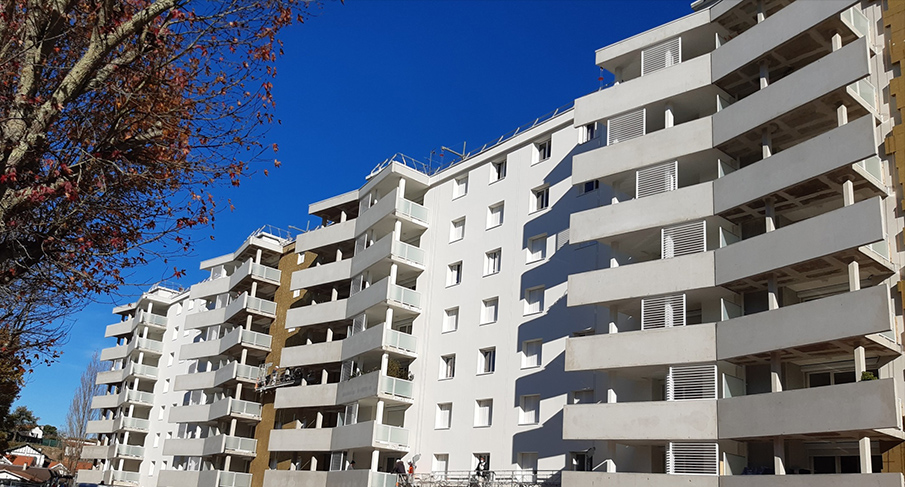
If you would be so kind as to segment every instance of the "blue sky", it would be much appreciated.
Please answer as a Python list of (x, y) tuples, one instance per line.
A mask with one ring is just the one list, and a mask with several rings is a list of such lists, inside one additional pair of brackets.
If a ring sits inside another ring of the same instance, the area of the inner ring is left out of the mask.
[[(594, 50), (690, 13), (690, 0), (462, 0), (350, 0), (323, 5), (305, 24), (287, 30), (283, 36), (285, 54), (279, 61), (274, 90), (277, 117), (283, 122), (269, 130), (265, 146), (277, 142), (282, 166), (266, 176), (259, 172), (236, 189), (224, 188), (216, 194), (224, 203), (229, 197), (237, 209), (219, 214), (214, 228), (198, 232), (195, 252), (172, 263), (189, 271), (181, 281), (187, 285), (207, 277), (197, 269), (199, 260), (231, 252), (251, 232), (265, 223), (286, 229), (307, 225), (307, 204), (359, 187), (373, 167), (398, 151), (425, 162), (429, 153), (442, 147), (476, 147), (598, 88), (599, 69), (594, 64)], [(129, 288), (120, 296), (100, 297), (100, 302), (73, 312), (74, 326), (61, 361), (49, 367), (39, 367), (31, 376), (16, 405), (27, 405), (46, 424), (63, 425), (68, 406), (84, 367), (93, 352), (115, 344), (103, 336), (106, 325), (119, 321), (110, 313), (113, 305), (133, 301), (141, 289)], [(134, 279), (146, 282), (158, 280), (173, 266), (160, 264), (138, 272)]]

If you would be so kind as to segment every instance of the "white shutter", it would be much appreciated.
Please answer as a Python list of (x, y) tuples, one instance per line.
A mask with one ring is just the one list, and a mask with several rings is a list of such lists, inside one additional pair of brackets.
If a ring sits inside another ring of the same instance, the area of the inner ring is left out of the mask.
[(706, 251), (706, 221), (698, 221), (661, 229), (661, 254), (663, 259), (702, 252)]
[(661, 296), (646, 298), (642, 298), (641, 320), (642, 330), (686, 325), (686, 303), (685, 294)]
[(341, 372), (341, 376), (340, 381), (346, 381), (351, 378), (354, 366), (354, 362), (352, 360), (348, 360), (342, 363)]
[(667, 401), (707, 399), (717, 399), (717, 365), (686, 365), (684, 366), (671, 366), (667, 378)]
[(366, 249), (367, 245), (368, 238), (368, 234), (365, 233), (356, 238), (355, 245), (354, 255), (359, 255), (362, 251)]
[(718, 445), (714, 443), (675, 443), (671, 442), (668, 447), (667, 454), (667, 474), (698, 475), (719, 475)]
[(642, 109), (637, 111), (631, 112), (611, 118), (607, 122), (607, 127), (608, 145), (626, 141), (646, 134), (646, 109)]
[(641, 75), (643, 76), (667, 67), (677, 64), (681, 62), (681, 38), (676, 38), (643, 50), (641, 54), (642, 60)]
[(678, 162), (674, 161), (649, 167), (636, 171), (636, 198), (641, 198), (652, 195), (675, 190), (677, 189), (678, 167)]
[(332, 452), (330, 462), (330, 471), (337, 471), (344, 470), (344, 466), (345, 452)]
[(364, 283), (365, 279), (363, 274), (359, 274), (352, 278), (351, 286), (350, 295), (354, 295), (364, 289)]
[(357, 424), (358, 403), (353, 403), (345, 406), (344, 416), (343, 420), (344, 424), (345, 425)]
[(351, 331), (351, 335), (362, 332), (366, 329), (367, 323), (367, 314), (363, 313), (353, 318), (352, 326)]

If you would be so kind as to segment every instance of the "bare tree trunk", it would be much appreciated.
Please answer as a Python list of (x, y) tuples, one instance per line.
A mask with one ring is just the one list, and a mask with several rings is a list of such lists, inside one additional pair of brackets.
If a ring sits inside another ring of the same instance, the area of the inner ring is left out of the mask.
[(65, 467), (74, 475), (77, 464), (81, 457), (83, 447), (88, 435), (87, 430), (88, 422), (99, 417), (98, 411), (91, 408), (92, 398), (101, 393), (101, 387), (95, 384), (97, 376), (101, 366), (98, 353), (95, 352), (81, 377), (79, 385), (75, 392), (67, 413), (65, 429), (66, 444), (64, 448)]

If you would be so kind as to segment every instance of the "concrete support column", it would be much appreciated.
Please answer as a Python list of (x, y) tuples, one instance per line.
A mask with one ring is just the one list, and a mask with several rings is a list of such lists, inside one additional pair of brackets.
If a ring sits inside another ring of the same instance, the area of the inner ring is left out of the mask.
[(605, 472), (612, 473), (617, 473), (617, 468), (615, 460), (617, 448), (617, 445), (615, 441), (606, 441), (606, 454), (607, 458), (601, 463)]
[(784, 462), (785, 464), (785, 456), (784, 439), (780, 437), (781, 438), (774, 438), (773, 442), (774, 444), (774, 463), (775, 475), (784, 475), (786, 474)]
[(770, 359), (771, 392), (775, 393), (783, 391), (781, 369), (781, 357), (779, 352), (772, 352)]
[(245, 329), (247, 330), (251, 330), (252, 325), (253, 321), (253, 317), (249, 314), (246, 318)]
[(257, 281), (253, 281), (255, 282), (252, 282), (251, 290), (250, 291), (249, 296), (254, 297), (256, 297), (256, 293), (258, 284)]
[(831, 39), (832, 47), (832, 51), (836, 51), (842, 48), (842, 40), (841, 35), (837, 32), (835, 33), (834, 33)]
[(871, 449), (870, 438), (868, 437), (864, 437), (859, 440), (860, 468), (862, 474), (868, 474), (872, 473)]
[(338, 289), (334, 286), (333, 285), (331, 292), (331, 301), (335, 301), (338, 300)]
[(316, 419), (315, 428), (319, 429), (323, 427), (323, 422), (324, 416), (322, 411), (318, 410), (316, 413)]
[(862, 379), (862, 374), (867, 371), (866, 366), (866, 357), (865, 350), (863, 346), (859, 346), (854, 349), (855, 373), (855, 378), (856, 382), (860, 382)]
[(257, 264), (259, 264), (261, 263), (262, 255), (262, 249), (258, 249), (256, 250), (255, 261), (253, 261)]
[(347, 218), (347, 214), (344, 210), (340, 212), (340, 223), (346, 222), (348, 217)]
[(770, 133), (768, 129), (764, 129), (762, 132), (762, 139), (761, 143), (762, 147), (762, 159), (765, 159), (773, 155), (772, 144), (772, 138)]
[(389, 356), (388, 353), (383, 353), (381, 357), (381, 373), (382, 375), (386, 375), (387, 373)]
[(398, 182), (398, 191), (397, 193), (398, 197), (403, 198), (405, 197), (406, 181), (404, 178), (400, 178)]
[(341, 261), (343, 257), (343, 253), (341, 249), (337, 248), (336, 251), (336, 257), (335, 261), (337, 262)]
[(243, 348), (240, 357), (240, 364), (246, 365), (248, 350), (247, 348)]
[(861, 289), (860, 282), (860, 264), (856, 261), (852, 261), (848, 266), (849, 287), (851, 292), (857, 291)]
[(768, 291), (768, 310), (774, 310), (779, 308), (779, 295), (777, 282), (775, 276), (770, 276), (767, 283)]
[(855, 203), (854, 198), (853, 182), (851, 180), (847, 180), (843, 183), (842, 187), (844, 206), (849, 206)]
[(389, 278), (389, 282), (391, 285), (395, 285), (398, 273), (398, 265), (394, 263), (392, 263), (390, 269)]
[(385, 314), (385, 327), (387, 328), (391, 328), (392, 326), (394, 316), (394, 312), (393, 308), (388, 307)]
[(399, 241), (401, 240), (402, 228), (402, 221), (397, 219), (394, 223), (394, 227), (393, 238), (394, 240)]
[(322, 369), (322, 378), (321, 382), (322, 384), (326, 384), (328, 381), (329, 374), (327, 369)]
[(674, 108), (672, 103), (667, 103), (665, 108), (664, 119), (665, 124), (665, 128), (669, 128), (674, 126)]
[(377, 471), (379, 459), (379, 451), (377, 450), (373, 450), (371, 454), (371, 463), (370, 467), (371, 471)]
[(332, 342), (334, 333), (332, 329), (333, 328), (328, 327), (326, 330), (326, 342)]
[[(614, 268), (619, 267), (619, 263), (617, 257), (617, 252), (619, 247), (618, 242), (613, 242), (610, 246), (611, 257), (610, 258), (610, 268)], [(614, 196), (614, 203), (616, 198)]]
[(310, 463), (310, 471), (316, 471), (318, 462), (317, 461), (317, 457), (313, 455), (311, 458)]
[(130, 404), (128, 412), (128, 417), (134, 417), (134, 404)]
[(229, 433), (230, 436), (235, 436), (236, 432), (237, 424), (237, 420), (236, 418), (232, 418), (230, 422), (230, 426)]
[[(770, 365), (771, 387), (771, 392), (775, 393), (783, 391), (782, 383), (780, 354), (774, 351), (771, 355)], [(785, 475), (785, 454), (784, 441), (782, 437), (773, 439), (774, 470), (776, 475)]]
[(765, 215), (765, 228), (766, 232), (771, 232), (776, 230), (775, 203), (774, 199), (771, 197), (765, 198), (765, 205), (764, 209)]
[(618, 325), (618, 315), (619, 317), (618, 305), (613, 305), (609, 307), (609, 326), (608, 333), (614, 334), (619, 332)]
[(767, 61), (762, 61), (759, 65), (759, 83), (760, 89), (766, 88), (769, 84), (769, 67)]
[(383, 417), (384, 413), (385, 405), (384, 401), (379, 399), (377, 402), (375, 414), (376, 415), (375, 420), (377, 424), (383, 424)]
[(764, 0), (758, 0), (757, 5), (756, 18), (758, 23), (763, 22), (766, 18), (766, 11), (764, 3)]

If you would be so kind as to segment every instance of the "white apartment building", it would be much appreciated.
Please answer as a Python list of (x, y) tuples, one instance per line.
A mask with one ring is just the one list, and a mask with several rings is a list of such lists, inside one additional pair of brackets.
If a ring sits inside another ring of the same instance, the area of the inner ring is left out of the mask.
[[(157, 401), (168, 410), (165, 444), (143, 463), (103, 450), (114, 482), (139, 485), (225, 487), (394, 486), (396, 460), (414, 461), (419, 485), (465, 485), (481, 457), (499, 485), (754, 487), (758, 485), (821, 486), (863, 485), (902, 486), (902, 466), (889, 459), (903, 440), (903, 383), (902, 214), (895, 145), (887, 139), (899, 121), (885, 2), (846, 0), (699, 0), (692, 14), (597, 51), (596, 63), (616, 81), (438, 171), (398, 155), (375, 167), (362, 187), (308, 206), (324, 224), (291, 240), (257, 231), (234, 252), (200, 264), (212, 277), (179, 296), (193, 312), (165, 326), (180, 327), (162, 357), (178, 344), (177, 367), (128, 385), (140, 391), (174, 391), (174, 400)], [(125, 435), (115, 423), (103, 431), (109, 443), (148, 448), (151, 436)], [(157, 412), (129, 404), (125, 410), (146, 420)]]

